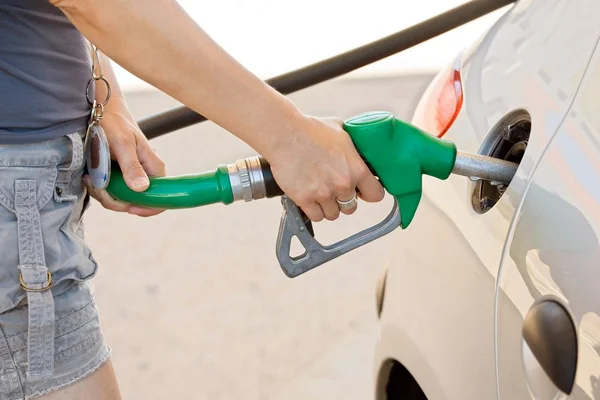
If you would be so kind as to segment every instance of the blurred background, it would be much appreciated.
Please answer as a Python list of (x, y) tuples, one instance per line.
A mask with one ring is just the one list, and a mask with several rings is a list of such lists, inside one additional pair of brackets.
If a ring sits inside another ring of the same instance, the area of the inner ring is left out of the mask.
[[(275, 244), (281, 210), (277, 199), (256, 202), (167, 212), (148, 219), (108, 212), (94, 202), (86, 217), (87, 239), (101, 267), (94, 283), (106, 337), (113, 350), (113, 360), (125, 399), (362, 399), (373, 399), (373, 353), (376, 334), (375, 284), (388, 258), (385, 249), (403, 238), (400, 231), (295, 279), (286, 278), (275, 259)], [(216, 1), (178, 0), (191, 16), (223, 47), (254, 73), (265, 79), (361, 45), (397, 31), (463, 3), (456, 0), (422, 0), (418, 2), (383, 0), (306, 0), (299, 2), (268, 0), (222, 0)], [(450, 62), (461, 49), (477, 39), (502, 14), (503, 9), (407, 51), (340, 78), (291, 95), (302, 111), (315, 115), (345, 118), (357, 113), (377, 109), (392, 111), (399, 117), (409, 119), (423, 90), (438, 69)], [(254, 154), (253, 150), (209, 121), (152, 141), (153, 145), (166, 162), (168, 175), (198, 172)], [(179, 105), (177, 101), (163, 94), (116, 65), (119, 78), (134, 116), (139, 118)], [(340, 239), (382, 220), (392, 203), (387, 199), (376, 205), (361, 204), (355, 216), (318, 224), (314, 230), (324, 244)]]

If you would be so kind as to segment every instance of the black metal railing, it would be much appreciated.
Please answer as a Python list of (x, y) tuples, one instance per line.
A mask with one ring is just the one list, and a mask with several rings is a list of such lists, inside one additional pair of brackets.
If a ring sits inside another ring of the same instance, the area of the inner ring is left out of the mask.
[[(289, 94), (340, 76), (410, 48), (449, 31), (512, 3), (517, 0), (472, 0), (462, 5), (393, 34), (373, 42), (310, 65), (267, 80), (266, 82), (282, 94)], [(185, 106), (181, 106), (139, 120), (139, 126), (149, 140), (206, 120), (206, 118)]]

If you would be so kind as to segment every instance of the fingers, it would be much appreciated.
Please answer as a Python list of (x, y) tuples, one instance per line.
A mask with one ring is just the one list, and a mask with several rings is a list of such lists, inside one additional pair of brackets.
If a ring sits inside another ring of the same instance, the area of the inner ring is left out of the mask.
[[(334, 186), (338, 189), (335, 191), (327, 191), (327, 195), (317, 196), (317, 204), (322, 211), (322, 215), (314, 211), (318, 219), (313, 219), (309, 213), (306, 213), (312, 221), (317, 222), (321, 220), (323, 216), (328, 220), (333, 221), (340, 217), (340, 213), (350, 215), (356, 212), (358, 203), (357, 200), (359, 197), (369, 202), (377, 202), (382, 200), (384, 196), (384, 190), (382, 186), (379, 182), (370, 172), (365, 165), (365, 170), (359, 174), (359, 179), (357, 185), (357, 189), (347, 189), (351, 186), (350, 180), (340, 179)], [(335, 195), (336, 191), (339, 194)]]
[(359, 172), (359, 177), (357, 185), (358, 190), (360, 193), (360, 198), (368, 202), (377, 202), (381, 201), (384, 197), (385, 192), (383, 187), (379, 181), (373, 175), (364, 164), (364, 168)]
[(320, 206), (324, 213), (326, 219), (332, 221), (336, 220), (339, 216), (340, 214), (340, 210), (338, 205), (335, 199), (329, 199), (320, 203)]
[(141, 141), (141, 139), (138, 144), (137, 151), (139, 160), (141, 164), (148, 176), (166, 176), (166, 168), (165, 164), (158, 154), (150, 147), (149, 143), (145, 140)]
[(115, 199), (105, 190), (99, 190), (94, 188), (88, 175), (84, 175), (83, 181), (90, 195), (98, 201), (103, 207), (112, 211), (121, 212), (125, 212), (142, 217), (149, 217), (157, 215), (163, 212), (163, 209), (159, 209), (149, 208), (127, 204)]
[(138, 206), (131, 205), (128, 212), (129, 214), (136, 215), (142, 217), (149, 217), (157, 215), (166, 210), (162, 210), (164, 209), (149, 208)]
[[(308, 207), (302, 207), (306, 215), (314, 222), (318, 222), (325, 218), (331, 221), (338, 219), (341, 213), (348, 215), (353, 214), (357, 208), (356, 197), (356, 192), (354, 191), (345, 190), (342, 195), (337, 195), (329, 194), (330, 192), (326, 195), (317, 196), (317, 202), (312, 204)], [(343, 208), (338, 202), (338, 200), (343, 203), (353, 201), (354, 205), (350, 207), (344, 206)]]
[(88, 175), (83, 176), (83, 181), (87, 189), (89, 194), (94, 198), (105, 208), (113, 211), (122, 212), (128, 212), (130, 207), (129, 204), (124, 203), (114, 199), (104, 190), (98, 190), (94, 188)]
[(324, 212), (319, 204), (315, 203), (309, 203), (311, 204), (301, 206), (302, 209), (306, 215), (311, 221), (316, 222), (322, 221), (325, 215)]
[[(158, 154), (152, 149), (146, 140), (138, 140), (137, 153), (139, 161), (145, 172), (149, 177), (158, 176), (166, 176), (166, 168), (165, 164)], [(128, 213), (142, 217), (148, 217), (157, 215), (163, 212), (163, 209), (150, 208), (132, 205)]]
[(137, 146), (137, 141), (135, 135), (129, 135), (120, 138), (117, 143), (111, 150), (115, 157), (122, 171), (124, 179), (129, 188), (138, 192), (146, 190), (149, 185), (149, 179), (138, 157)]

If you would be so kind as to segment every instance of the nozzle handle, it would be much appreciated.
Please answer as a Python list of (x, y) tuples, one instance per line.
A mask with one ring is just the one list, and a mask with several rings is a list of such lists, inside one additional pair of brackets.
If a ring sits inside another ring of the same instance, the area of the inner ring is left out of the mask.
[(422, 191), (422, 175), (427, 175), (441, 179), (447, 179), (451, 173), (455, 163), (457, 149), (453, 143), (445, 140), (439, 139), (410, 124), (396, 118), (389, 112), (376, 111), (358, 115), (345, 121), (344, 128), (350, 135), (357, 149), (388, 192), (395, 197), (398, 202), (402, 218), (402, 228), (406, 229), (413, 219), (421, 199)]
[(109, 194), (116, 199), (127, 203), (145, 207), (164, 209), (178, 209), (189, 208), (218, 203), (229, 204), (234, 201), (228, 170), (226, 166), (219, 166), (214, 170), (201, 173), (164, 177), (149, 177), (150, 185), (144, 192), (133, 191), (126, 183), (121, 170), (116, 162), (111, 167), (110, 179), (106, 189)]
[(145, 207), (167, 209), (173, 209), (190, 208), (218, 203), (229, 204), (237, 200), (252, 200), (282, 196), (283, 192), (274, 179), (269, 163), (262, 157), (250, 157), (228, 165), (221, 165), (212, 171), (206, 171), (201, 173), (162, 177), (149, 177), (150, 185), (144, 192), (137, 192), (129, 188), (117, 163), (113, 163), (109, 183), (107, 189), (108, 193), (116, 199), (127, 203)]

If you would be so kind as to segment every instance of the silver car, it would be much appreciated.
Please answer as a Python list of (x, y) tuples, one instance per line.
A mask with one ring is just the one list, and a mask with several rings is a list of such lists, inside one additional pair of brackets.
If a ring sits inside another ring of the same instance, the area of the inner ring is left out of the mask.
[(423, 199), (410, 228), (394, 233), (394, 246), (377, 292), (380, 329), (375, 368), (377, 399), (438, 400), (493, 399), (600, 399), (600, 100), (600, 3), (596, 0), (521, 0), (509, 9), (490, 30), (448, 64), (431, 83), (417, 107), (412, 122), (431, 133), (456, 142), (458, 148), (521, 163), (515, 177), (508, 187), (452, 175), (446, 182), (424, 177)]

